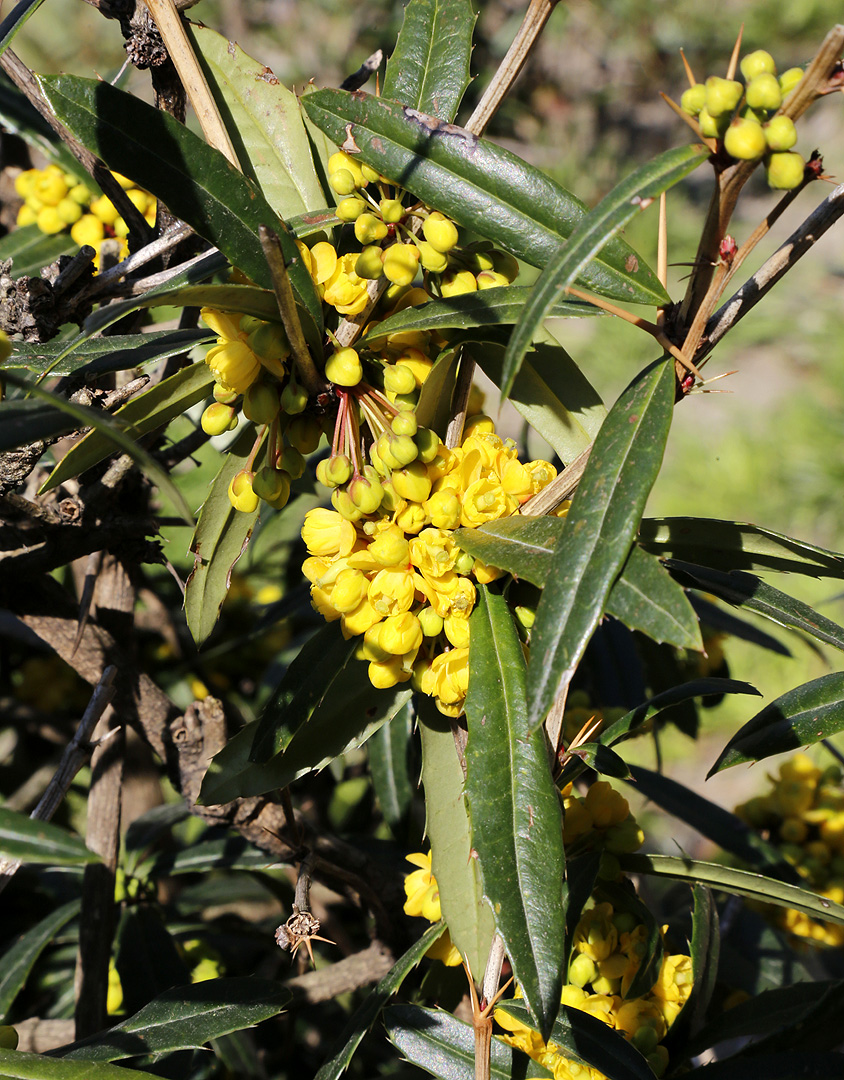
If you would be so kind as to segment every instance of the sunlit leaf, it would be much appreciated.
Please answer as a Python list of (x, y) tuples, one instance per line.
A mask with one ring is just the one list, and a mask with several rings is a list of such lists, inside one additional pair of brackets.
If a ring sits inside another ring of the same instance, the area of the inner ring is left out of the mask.
[(100, 857), (88, 848), (83, 841), (60, 826), (50, 822), (32, 819), (26, 814), (0, 807), (0, 855), (8, 859), (32, 864), (67, 866), (79, 866), (100, 861)]

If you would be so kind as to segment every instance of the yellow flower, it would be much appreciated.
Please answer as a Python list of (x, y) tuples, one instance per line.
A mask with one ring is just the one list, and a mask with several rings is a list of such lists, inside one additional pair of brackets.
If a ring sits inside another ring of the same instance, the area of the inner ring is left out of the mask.
[(205, 362), (214, 374), (216, 381), (225, 389), (239, 394), (245, 392), (258, 376), (262, 363), (246, 342), (247, 335), (240, 330), (240, 318), (207, 308), (203, 308), (200, 313), (204, 321), (218, 336), (217, 344), (209, 349), (205, 357)]
[(442, 916), (437, 883), (431, 871), (431, 852), (426, 853), (415, 853), (407, 856), (407, 861), (419, 868), (406, 876), (404, 886), (407, 899), (404, 905), (404, 913), (413, 916), (422, 916), (432, 923), (438, 922)]
[(302, 536), (308, 551), (311, 556), (325, 557), (350, 554), (357, 539), (357, 534), (353, 525), (335, 511), (324, 508), (315, 508), (307, 513), (302, 528)]
[(461, 523), (464, 527), (476, 528), (488, 521), (492, 521), (511, 514), (518, 508), (518, 501), (507, 493), (501, 484), (490, 478), (482, 478), (469, 485), (464, 494), (461, 516)]
[(430, 958), (439, 960), (446, 966), (459, 966), (462, 962), (462, 957), (459, 951), (452, 941), (447, 928), (442, 935), (426, 952), (426, 956)]
[(357, 258), (356, 253), (349, 253), (338, 257), (333, 273), (325, 280), (323, 300), (341, 314), (348, 315), (357, 315), (363, 310), (368, 301), (367, 280), (359, 276), (354, 269)]
[(382, 617), (393, 616), (409, 611), (414, 602), (415, 588), (412, 571), (404, 569), (381, 569), (369, 585), (368, 596), (371, 604)]

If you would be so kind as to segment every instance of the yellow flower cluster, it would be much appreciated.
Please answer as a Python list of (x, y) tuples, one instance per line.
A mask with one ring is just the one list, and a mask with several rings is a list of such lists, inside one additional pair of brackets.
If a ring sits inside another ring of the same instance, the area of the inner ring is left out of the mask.
[[(431, 871), (432, 855), (428, 853), (415, 853), (407, 856), (407, 861), (419, 868), (405, 877), (404, 886), (407, 898), (403, 910), (407, 915), (424, 918), (433, 924), (439, 922), (442, 916), (437, 883)], [(429, 958), (441, 960), (446, 966), (458, 966), (462, 961), (459, 951), (452, 943), (447, 930), (429, 949), (426, 954)]]
[[(629, 912), (615, 911), (611, 903), (597, 903), (584, 912), (575, 931), (568, 983), (562, 988), (561, 1003), (592, 1015), (623, 1035), (643, 1054), (656, 1076), (661, 1076), (668, 1065), (668, 1053), (661, 1044), (691, 993), (694, 979), (690, 957), (680, 954), (664, 956), (659, 975), (646, 995), (631, 999), (624, 997), (646, 953), (647, 929)], [(552, 1073), (556, 1080), (607, 1080), (597, 1069), (570, 1061), (554, 1042), (544, 1043), (540, 1035), (508, 1014), (505, 1005), (495, 1010), (495, 1020), (510, 1034), (504, 1037), (506, 1042), (522, 1050)]]
[(315, 608), (329, 621), (339, 619), (344, 637), (363, 636), (358, 655), (369, 662), (369, 677), (375, 686), (384, 688), (413, 679), (414, 688), (433, 697), (439, 710), (450, 717), (462, 714), (468, 683), (469, 618), (476, 601), (475, 582), (489, 583), (502, 573), (459, 550), (452, 533), (459, 525), (470, 529), (514, 513), (520, 505), (553, 479), (557, 470), (545, 461), (519, 463), (516, 448), (496, 435), (488, 417), (470, 419), (462, 446), (451, 451), (437, 440), (435, 456), (426, 463), (421, 460), (391, 470), (390, 477), (379, 482), (383, 493), (374, 515), (350, 514), (343, 503), (336, 510), (316, 509), (307, 515), (301, 532), (310, 557), (303, 564)]
[(628, 801), (606, 781), (597, 781), (591, 785), (585, 796), (574, 796), (570, 784), (563, 791), (564, 823), (564, 844), (569, 855), (575, 855), (599, 847), (612, 854), (630, 853), (637, 850), (644, 841), (644, 834), (630, 811)]
[[(778, 776), (768, 775), (772, 790), (736, 807), (736, 814), (752, 827), (768, 834), (813, 890), (836, 903), (844, 903), (844, 794), (841, 769), (835, 764), (822, 771), (804, 754), (798, 754), (781, 765)], [(765, 908), (767, 915), (790, 933), (818, 945), (838, 947), (844, 944), (844, 927), (838, 924), (819, 921), (793, 909)]]
[[(69, 229), (74, 242), (82, 246), (88, 244), (96, 249), (95, 265), (99, 265), (100, 246), (106, 238), (115, 238), (120, 242), (119, 257), (123, 258), (128, 252), (128, 226), (108, 197), (104, 195), (96, 197), (84, 182), (52, 163), (42, 170), (34, 168), (20, 172), (15, 181), (16, 193), (25, 200), (17, 215), (17, 226), (36, 224), (43, 233), (53, 235)], [(156, 199), (119, 174), (113, 174), (132, 202), (151, 225), (156, 221)]]

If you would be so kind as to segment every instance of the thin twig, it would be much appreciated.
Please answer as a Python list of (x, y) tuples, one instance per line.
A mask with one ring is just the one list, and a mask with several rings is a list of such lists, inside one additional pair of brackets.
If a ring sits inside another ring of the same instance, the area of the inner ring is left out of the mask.
[[(184, 240), (193, 234), (192, 228), (182, 222), (130, 255), (115, 266), (97, 275), (86, 291), (86, 299), (107, 291), (113, 282), (117, 281), (176, 247)], [(202, 255), (208, 255), (206, 250)]]
[(520, 513), (524, 516), (539, 516), (549, 513), (573, 495), (581, 479), (591, 452), (591, 444), (549, 484), (524, 504), (520, 509)]

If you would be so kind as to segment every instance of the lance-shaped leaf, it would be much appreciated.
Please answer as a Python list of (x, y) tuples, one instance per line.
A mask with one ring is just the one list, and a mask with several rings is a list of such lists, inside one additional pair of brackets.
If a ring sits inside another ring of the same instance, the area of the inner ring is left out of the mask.
[(772, 570), (814, 577), (844, 578), (844, 555), (752, 524), (704, 518), (676, 517), (642, 519), (638, 537), (640, 544), (648, 550), (663, 557), (671, 557), (725, 571), (740, 570)]
[[(609, 1080), (651, 1080), (653, 1073), (642, 1055), (624, 1037), (590, 1014), (570, 1006), (563, 1005), (551, 1031), (550, 1041), (554, 1042), (564, 1057), (578, 1064), (588, 1066), (600, 1072)], [(517, 1000), (506, 1000), (498, 1008), (529, 1028), (534, 1026), (531, 1016), (523, 1003)]]
[(426, 696), (419, 703), (419, 725), (422, 748), (422, 781), (425, 793), (426, 813), (426, 832), (430, 840), (432, 857), (432, 871), (438, 884), (442, 912), (453, 943), (467, 960), (474, 978), (481, 980), (495, 931), (493, 912), (484, 900), (482, 884), (476, 858), (472, 858), (472, 838), (464, 794), (464, 775), (457, 753), (451, 727)]
[(97, 1063), (82, 1061), (67, 1061), (34, 1053), (0, 1049), (0, 1075), (5, 1080), (161, 1080), (154, 1074), (140, 1070), (129, 1071), (125, 1068), (107, 1063)]
[(148, 365), (189, 350), (196, 346), (214, 341), (216, 335), (208, 329), (158, 330), (147, 333), (88, 339), (81, 341), (78, 348), (68, 353), (67, 342), (25, 343), (16, 341), (14, 354), (6, 363), (6, 368), (25, 368), (30, 371), (61, 376), (76, 374), (81, 378)]
[(468, 731), (466, 792), (471, 820), (473, 847), (478, 853), (486, 897), (495, 914), (496, 926), (526, 1001), (546, 1040), (560, 1005), (565, 938), (562, 884), (565, 866), (559, 796), (551, 777), (543, 731), (527, 732), (524, 654), (505, 598), (480, 585), (477, 605), (470, 619), (470, 675), (466, 706)]
[(472, 49), (472, 34), (476, 18), (469, 0), (412, 0), (405, 9), (404, 18), (395, 49), (386, 66), (382, 96), (394, 100), (445, 121), (453, 120), (463, 95), (470, 81), (469, 66)]
[(234, 509), (228, 495), (228, 488), (235, 475), (244, 468), (253, 447), (255, 436), (254, 426), (249, 423), (228, 451), (221, 468), (211, 485), (211, 489), (200, 511), (190, 547), (194, 557), (194, 566), (186, 583), (185, 596), (185, 613), (189, 629), (198, 647), (205, 641), (215, 626), (228, 590), (232, 568), (243, 552), (259, 514), (258, 510), (248, 513)]
[[(312, 121), (337, 144), (353, 142), (362, 161), (412, 191), (419, 198), (449, 216), (460, 225), (491, 240), (533, 266), (545, 266), (557, 253), (561, 240), (568, 237), (587, 212), (585, 206), (556, 182), (508, 151), (461, 128), (448, 124), (406, 106), (363, 93), (324, 89), (303, 97), (303, 108)], [(592, 290), (633, 303), (658, 304), (669, 300), (654, 274), (629, 246), (616, 237), (583, 272), (583, 280)]]
[(203, 25), (188, 24), (187, 31), (200, 62), (238, 160), (246, 175), (251, 178), (280, 218), (285, 219), (326, 208), (325, 197), (314, 166), (297, 96), (279, 81), (267, 67), (244, 52), (239, 45)]
[[(136, 439), (165, 426), (192, 406), (208, 396), (214, 383), (213, 374), (206, 364), (201, 362), (186, 366), (145, 391), (138, 394), (113, 414), (115, 422), (122, 424), (127, 433)], [(41, 492), (49, 491), (70, 478), (78, 475), (97, 464), (115, 450), (113, 439), (105, 431), (94, 429), (86, 435), (67, 452), (41, 487)]]
[(692, 963), (693, 983), (688, 999), (663, 1042), (672, 1058), (676, 1052), (684, 1053), (690, 1033), (701, 1027), (716, 985), (720, 952), (720, 933), (718, 911), (709, 888), (696, 883), (693, 887), (692, 936), (690, 944), (690, 955)]
[(61, 1051), (64, 1060), (84, 1060), (90, 1062), (109, 1062), (142, 1055), (170, 1053), (179, 1050), (201, 1047), (213, 1038), (252, 1026), (281, 1012), (292, 996), (284, 986), (250, 976), (209, 980), (189, 986), (176, 987), (161, 994), (130, 1018), (113, 1028), (75, 1043)]
[[(384, 1022), (388, 1037), (408, 1061), (442, 1080), (475, 1080), (475, 1036), (473, 1027), (440, 1010), (425, 1009), (412, 1005), (395, 1005), (385, 1009)], [(512, 1080), (523, 1077), (546, 1077), (552, 1074), (528, 1059), (522, 1052), (507, 1045), (500, 1039), (493, 1036), (490, 1047), (490, 1080)]]
[(287, 230), (259, 190), (230, 163), (226, 157), (167, 114), (104, 82), (71, 76), (42, 76), (39, 80), (42, 92), (59, 119), (83, 145), (100, 157), (110, 167), (160, 198), (172, 213), (190, 225), (257, 284), (269, 289), (273, 285), (258, 237), (258, 226), (265, 225), (279, 233), (293, 288), (301, 307), (305, 334), (311, 344), (318, 345), (322, 324), (322, 308), (311, 278)]
[(50, 439), (78, 428), (79, 420), (48, 401), (16, 398), (0, 402), (0, 453), (38, 441)]
[(397, 841), (409, 850), (413, 839), (417, 835), (411, 813), (416, 786), (416, 777), (413, 762), (413, 741), (414, 711), (411, 702), (388, 723), (384, 724), (369, 741), (367, 745), (373, 787), (383, 818)]
[(758, 1056), (795, 1050), (828, 1051), (840, 1048), (842, 1040), (839, 1026), (844, 1000), (844, 981), (827, 987), (825, 994), (799, 1016), (794, 1017), (760, 1041), (744, 1048), (742, 1054), (748, 1058), (751, 1066)]
[(460, 349), (448, 349), (438, 357), (421, 388), (415, 412), (418, 425), (430, 428), (444, 439), (452, 413), (451, 402), (460, 360)]
[(316, 1075), (315, 1080), (338, 1080), (347, 1067), (360, 1042), (392, 996), (399, 990), (405, 978), (421, 961), (430, 947), (441, 937), (446, 925), (441, 921), (427, 929), (420, 939), (406, 951), (393, 967), (367, 995), (339, 1036), (336, 1047)]
[(610, 591), (629, 554), (644, 505), (661, 463), (672, 414), (675, 384), (673, 362), (657, 361), (640, 374), (621, 395), (600, 430), (560, 539), (557, 543), (533, 629), (531, 660), (528, 671), (529, 726), (532, 730), (541, 724), (561, 686), (569, 681), (603, 612)]
[(0, 976), (0, 1017), (5, 1017), (35, 964), (45, 947), (50, 943), (61, 928), (79, 913), (81, 901), (77, 899), (68, 902), (49, 914), (28, 931), (20, 936), (3, 955), (3, 967)]
[(659, 195), (688, 174), (710, 155), (707, 147), (696, 145), (669, 150), (642, 166), (619, 184), (583, 219), (548, 265), (535, 286), (510, 339), (505, 357), (501, 389), (504, 398), (509, 395), (516, 373), (537, 331), (549, 313), (553, 303), (577, 278), (608, 241), (619, 233), (635, 214), (648, 205)]
[(745, 897), (761, 903), (768, 903), (798, 910), (814, 918), (844, 924), (844, 906), (808, 890), (756, 873), (684, 857), (632, 854), (618, 856), (622, 871), (694, 882)]
[(774, 754), (788, 752), (832, 736), (844, 728), (844, 672), (834, 672), (803, 684), (779, 697), (751, 719), (732, 737), (706, 776), (744, 762), (761, 760)]
[(782, 626), (805, 633), (839, 649), (844, 649), (844, 628), (817, 612), (807, 604), (769, 585), (753, 575), (737, 571), (727, 573), (675, 560), (668, 560), (667, 565), (672, 574), (686, 585), (704, 590), (735, 606), (754, 612)]
[(0, 807), (0, 856), (26, 863), (65, 866), (78, 866), (100, 861), (99, 856), (85, 846), (84, 842), (57, 824), (39, 820), (34, 820), (25, 814)]

